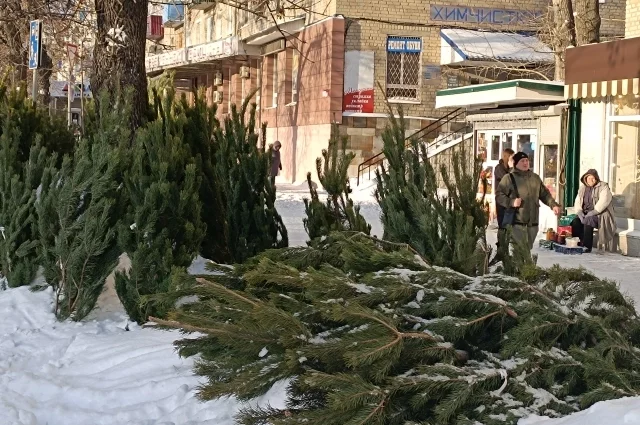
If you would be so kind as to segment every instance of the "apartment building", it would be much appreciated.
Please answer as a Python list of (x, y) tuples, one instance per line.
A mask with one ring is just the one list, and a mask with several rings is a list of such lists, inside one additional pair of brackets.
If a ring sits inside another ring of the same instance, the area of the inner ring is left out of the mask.
[[(357, 154), (351, 172), (356, 173), (358, 163), (376, 154), (382, 147), (381, 133), (387, 123), (386, 98), (394, 108), (401, 107), (407, 120), (407, 135), (433, 122), (448, 111), (435, 110), (436, 90), (511, 78), (541, 78), (552, 74), (553, 53), (535, 34), (547, 21), (549, 1), (543, 0), (456, 0), (427, 3), (410, 0), (391, 2), (380, 0), (326, 0), (314, 1), (272, 0), (247, 3), (246, 10), (212, 2), (199, 2), (184, 8), (184, 20), (165, 20), (163, 37), (150, 44), (146, 65), (149, 76), (153, 77), (172, 69), (181, 87), (188, 91), (203, 88), (210, 103), (217, 103), (221, 115), (228, 113), (232, 104), (239, 103), (256, 88), (261, 87), (255, 98), (258, 104), (260, 121), (267, 123), (267, 142), (282, 141), (283, 169), (281, 179), (288, 181), (304, 181), (307, 172), (315, 170), (315, 159), (326, 145), (334, 122), (349, 141), (348, 148)], [(623, 0), (600, 0), (603, 36), (615, 39), (624, 35), (625, 4)]]

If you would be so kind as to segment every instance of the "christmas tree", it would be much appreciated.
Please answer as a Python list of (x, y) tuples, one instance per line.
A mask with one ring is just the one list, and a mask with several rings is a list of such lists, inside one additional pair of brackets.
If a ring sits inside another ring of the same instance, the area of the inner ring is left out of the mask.
[(13, 119), (6, 119), (4, 123), (0, 139), (0, 208), (0, 223), (2, 223), (0, 243), (0, 261), (2, 276), (8, 282), (8, 286), (13, 287), (30, 284), (35, 277), (38, 265), (39, 254), (37, 249), (38, 243), (36, 216), (37, 189), (48, 160), (51, 167), (55, 161), (55, 156), (48, 156), (45, 148), (41, 147), (39, 141), (32, 146), (28, 160), (22, 164), (18, 158), (18, 150), (20, 134)]
[(125, 173), (124, 180), (129, 207), (126, 215), (120, 226), (119, 237), (120, 245), (132, 261), (130, 271), (116, 273), (116, 288), (118, 295), (131, 319), (141, 323), (150, 315), (162, 316), (166, 313), (149, 303), (142, 305), (141, 298), (146, 295), (170, 291), (171, 274), (174, 267), (188, 267), (198, 253), (205, 231), (201, 212), (202, 206), (198, 194), (200, 187), (200, 176), (185, 140), (184, 128), (189, 119), (181, 112), (173, 107), (173, 97), (167, 97), (162, 104), (156, 96), (158, 117), (137, 132), (132, 151), (132, 161)]
[[(216, 116), (216, 104), (207, 107), (206, 96), (201, 92), (195, 92), (193, 106), (189, 106), (184, 96), (179, 103), (174, 103), (174, 107), (180, 111), (184, 111), (185, 117), (183, 132), (185, 141), (189, 144), (201, 181), (199, 195), (202, 202), (202, 219), (206, 224), (206, 234), (202, 242), (200, 252), (202, 256), (220, 262), (226, 262), (232, 260), (227, 242), (228, 238), (228, 230), (226, 221), (224, 192), (222, 184), (223, 179), (216, 173), (214, 135), (220, 128), (220, 123)], [(172, 89), (165, 89), (167, 97), (172, 97)]]
[(117, 145), (127, 145), (130, 139), (130, 133), (120, 120), (122, 110), (115, 108), (103, 112), (95, 123), (95, 131), (78, 143), (72, 157), (66, 156), (59, 168), (48, 167), (43, 175), (40, 199), (36, 204), (42, 265), (47, 283), (53, 287), (55, 292), (55, 313), (59, 319), (73, 318), (80, 321), (92, 310), (103, 288), (105, 280), (115, 267), (120, 253), (116, 239), (116, 231), (122, 212), (123, 197), (119, 193), (121, 187), (117, 177), (122, 175), (127, 151)]
[(236, 105), (232, 105), (231, 113), (225, 120), (224, 124), (213, 132), (215, 156), (215, 172), (221, 188), (226, 231), (217, 237), (224, 237), (232, 261), (240, 262), (266, 249), (288, 246), (287, 231), (275, 207), (275, 189), (269, 181), (271, 155), (265, 148), (265, 140), (258, 146), (259, 136), (255, 128), (256, 124), (255, 117), (256, 105), (252, 104), (247, 114), (250, 95), (238, 110)]
[(327, 200), (323, 203), (320, 199), (311, 178), (311, 173), (307, 173), (307, 178), (311, 199), (304, 198), (306, 217), (303, 222), (310, 239), (328, 235), (331, 231), (342, 231), (346, 230), (359, 231), (369, 234), (371, 229), (360, 213), (360, 207), (355, 205), (349, 197), (351, 191), (348, 174), (349, 165), (355, 157), (354, 153), (346, 153), (347, 138), (339, 136), (338, 127), (335, 123), (332, 127), (331, 137), (328, 144), (328, 148), (322, 151), (322, 157), (316, 159), (316, 168), (318, 180), (327, 193)]
[(477, 199), (477, 189), (481, 171), (480, 159), (470, 160), (464, 148), (452, 154), (452, 163), (450, 167), (444, 165), (439, 169), (447, 194), (439, 193), (436, 171), (431, 164), (426, 147), (416, 139), (411, 139), (408, 149), (406, 145), (405, 125), (401, 110), (399, 118), (395, 118), (393, 114), (389, 114), (390, 124), (383, 132), (384, 152), (387, 164), (382, 166), (376, 171), (377, 181), (376, 197), (382, 211), (382, 223), (384, 227), (384, 239), (395, 242), (407, 243), (427, 259), (430, 264), (449, 267), (469, 275), (486, 273), (490, 253), (485, 240), (486, 228), (488, 224), (488, 214), (484, 199)]
[(263, 394), (277, 381), (289, 382), (287, 408), (247, 408), (239, 419), (246, 424), (368, 424), (515, 425), (520, 418), (532, 414), (560, 417), (585, 408), (598, 401), (640, 394), (640, 321), (631, 302), (619, 293), (614, 283), (598, 280), (582, 270), (530, 269), (526, 280), (499, 275), (472, 278), (446, 268), (434, 268), (410, 250), (357, 233), (333, 234), (315, 247), (268, 251), (238, 267), (216, 266), (217, 275), (199, 279), (172, 296), (197, 295), (197, 300), (171, 313), (169, 321), (157, 320), (158, 324), (204, 335), (179, 341), (181, 355), (200, 355), (195, 371), (208, 378), (199, 395), (205, 399), (234, 395), (244, 401)]

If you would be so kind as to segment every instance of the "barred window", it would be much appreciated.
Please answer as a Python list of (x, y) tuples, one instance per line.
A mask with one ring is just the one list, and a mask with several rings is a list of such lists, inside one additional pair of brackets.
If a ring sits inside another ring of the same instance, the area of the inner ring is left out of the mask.
[[(387, 96), (390, 100), (403, 100), (414, 101), (419, 100), (420, 72), (421, 52), (414, 49), (398, 47), (397, 37), (389, 37), (388, 41), (387, 56), (386, 90)], [(414, 37), (404, 37), (398, 41), (406, 43), (405, 45), (421, 46), (421, 39)], [(392, 49), (392, 42), (395, 42)]]

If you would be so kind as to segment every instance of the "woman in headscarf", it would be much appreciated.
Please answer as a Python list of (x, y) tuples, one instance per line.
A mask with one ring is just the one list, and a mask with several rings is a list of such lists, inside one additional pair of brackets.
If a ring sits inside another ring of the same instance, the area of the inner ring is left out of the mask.
[(571, 223), (573, 236), (579, 237), (586, 253), (591, 253), (593, 246), (593, 236), (594, 228), (598, 228), (598, 246), (611, 251), (616, 230), (616, 227), (612, 203), (612, 193), (607, 183), (601, 181), (596, 170), (590, 169), (580, 178), (581, 184), (575, 202), (574, 209), (578, 217)]

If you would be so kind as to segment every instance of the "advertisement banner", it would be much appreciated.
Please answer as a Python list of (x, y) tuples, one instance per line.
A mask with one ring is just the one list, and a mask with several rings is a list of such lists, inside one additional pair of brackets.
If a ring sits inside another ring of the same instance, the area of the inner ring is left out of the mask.
[(374, 113), (374, 51), (349, 51), (345, 53), (345, 65), (344, 84), (343, 107), (344, 112)]

